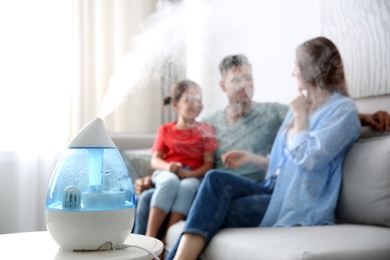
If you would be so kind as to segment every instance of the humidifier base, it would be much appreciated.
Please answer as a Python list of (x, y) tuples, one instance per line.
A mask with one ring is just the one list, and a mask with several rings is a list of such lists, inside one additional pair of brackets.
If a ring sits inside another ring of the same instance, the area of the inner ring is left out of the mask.
[(120, 247), (129, 236), (133, 227), (134, 222), (135, 208), (128, 208), (128, 209), (101, 211), (91, 211), (87, 212), (75, 211), (68, 211), (46, 210), (46, 218), (47, 228), (52, 237), (62, 250), (66, 251), (83, 250), (99, 250), (103, 244), (103, 246), (111, 243), (114, 249)]

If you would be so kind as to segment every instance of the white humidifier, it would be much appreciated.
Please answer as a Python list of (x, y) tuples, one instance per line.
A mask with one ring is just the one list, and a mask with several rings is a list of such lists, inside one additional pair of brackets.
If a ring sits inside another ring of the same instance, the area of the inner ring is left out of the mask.
[(49, 186), (46, 201), (46, 222), (48, 231), (62, 250), (70, 251), (77, 250), (95, 250), (120, 248), (128, 237), (134, 224), (135, 202), (131, 179), (127, 169), (118, 151), (107, 132), (102, 119), (96, 118), (83, 128), (71, 142), (54, 170)]

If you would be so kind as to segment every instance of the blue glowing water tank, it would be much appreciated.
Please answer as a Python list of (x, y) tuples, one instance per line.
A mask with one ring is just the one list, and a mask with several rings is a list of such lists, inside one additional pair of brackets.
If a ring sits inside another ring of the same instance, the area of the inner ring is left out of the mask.
[(131, 178), (118, 150), (107, 133), (102, 119), (96, 118), (84, 127), (70, 143), (58, 163), (51, 178), (46, 199), (46, 220), (47, 228), (52, 237), (63, 250), (96, 250), (110, 243), (113, 248), (121, 246), (130, 234), (134, 223), (135, 201)]

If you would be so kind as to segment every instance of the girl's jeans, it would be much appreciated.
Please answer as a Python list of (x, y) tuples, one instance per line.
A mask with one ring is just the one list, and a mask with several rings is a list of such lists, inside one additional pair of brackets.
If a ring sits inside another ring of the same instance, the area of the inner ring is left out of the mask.
[[(205, 238), (206, 245), (210, 242), (211, 238), (218, 232), (221, 227), (258, 227), (265, 213), (271, 197), (272, 191), (262, 183), (256, 183), (246, 178), (227, 172), (215, 170), (211, 170), (205, 176), (203, 180), (189, 212), (183, 232), (201, 235)], [(180, 237), (166, 259), (173, 259), (180, 241)]]
[(156, 189), (152, 196), (150, 206), (154, 206), (159, 208), (166, 213), (173, 212), (180, 213), (187, 216), (191, 204), (194, 198), (200, 184), (201, 180), (197, 178), (192, 177), (181, 179), (175, 174), (168, 171), (156, 170), (153, 174), (152, 180), (155, 185)]

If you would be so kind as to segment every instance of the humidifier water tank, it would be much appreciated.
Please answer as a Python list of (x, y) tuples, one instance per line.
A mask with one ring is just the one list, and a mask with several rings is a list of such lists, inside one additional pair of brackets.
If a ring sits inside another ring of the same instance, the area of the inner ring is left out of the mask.
[(108, 244), (113, 248), (120, 247), (129, 236), (134, 223), (135, 205), (134, 193), (130, 176), (119, 152), (107, 133), (102, 119), (96, 118), (83, 128), (70, 143), (58, 163), (51, 178), (46, 199), (46, 220), (47, 228), (52, 237), (63, 250), (97, 250), (103, 247), (107, 249)]

